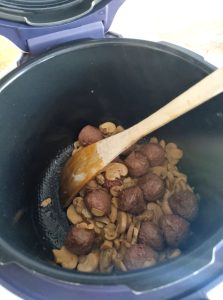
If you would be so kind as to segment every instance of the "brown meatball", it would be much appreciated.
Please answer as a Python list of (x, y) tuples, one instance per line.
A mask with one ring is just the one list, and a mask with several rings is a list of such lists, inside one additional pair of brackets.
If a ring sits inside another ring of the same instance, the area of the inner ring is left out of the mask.
[(138, 238), (138, 242), (141, 244), (145, 244), (151, 247), (155, 250), (160, 251), (162, 251), (164, 247), (164, 241), (162, 232), (158, 226), (148, 221), (142, 223), (140, 229)]
[(120, 210), (136, 215), (137, 215), (143, 212), (145, 208), (145, 203), (142, 190), (137, 186), (133, 186), (128, 188), (123, 191), (122, 191), (118, 204)]
[(146, 156), (138, 152), (133, 151), (125, 160), (125, 163), (128, 168), (129, 173), (131, 176), (138, 177), (143, 175), (147, 173), (149, 169), (149, 162)]
[(194, 194), (194, 193), (188, 190), (184, 190), (186, 191), (180, 191), (175, 193), (171, 196), (170, 196), (168, 200), (170, 207), (174, 213), (180, 216), (189, 221), (193, 221), (196, 217), (198, 212), (198, 200)]
[(162, 165), (164, 163), (165, 159), (165, 152), (163, 148), (158, 144), (154, 143), (149, 143), (144, 145), (143, 145), (140, 150), (140, 152), (146, 156), (149, 161), (151, 166), (153, 167)]
[(77, 226), (72, 226), (68, 232), (67, 236), (66, 236), (64, 244), (65, 244), (65, 247), (73, 253), (77, 255), (84, 255), (89, 253), (92, 249), (94, 241), (95, 235), (94, 231), (80, 228), (75, 227)]
[(111, 211), (111, 195), (107, 192), (103, 190), (97, 189), (96, 189), (87, 193), (84, 199), (85, 204), (86, 206), (94, 215), (99, 216), (95, 211), (99, 211), (100, 216), (107, 215), (109, 215)]
[(86, 146), (94, 143), (102, 139), (103, 139), (103, 135), (99, 129), (90, 125), (88, 125), (83, 128), (82, 129), (79, 134), (78, 139), (81, 145)]
[(125, 265), (128, 270), (131, 270), (153, 266), (157, 262), (158, 256), (156, 252), (151, 248), (143, 244), (135, 244), (126, 250), (125, 256), (123, 261)]
[(145, 175), (139, 179), (138, 183), (140, 188), (142, 189), (145, 198), (148, 202), (152, 202), (155, 201), (159, 199), (164, 195), (165, 191), (165, 186), (163, 180), (155, 174), (150, 173), (146, 175)]
[(165, 217), (164, 215), (160, 221), (160, 224), (164, 234), (165, 239), (167, 243), (170, 247), (178, 247), (187, 237), (189, 233), (189, 230), (190, 224), (185, 220), (179, 216), (175, 215), (166, 215)]

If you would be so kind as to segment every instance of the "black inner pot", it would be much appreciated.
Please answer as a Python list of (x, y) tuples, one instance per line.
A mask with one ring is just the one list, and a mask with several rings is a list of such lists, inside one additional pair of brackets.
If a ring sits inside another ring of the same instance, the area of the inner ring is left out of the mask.
[[(65, 281), (99, 284), (134, 283), (140, 289), (147, 289), (161, 286), (187, 276), (210, 262), (213, 248), (221, 238), (222, 227), (223, 193), (222, 177), (223, 161), (222, 157), (223, 141), (222, 131), (223, 127), (223, 98), (220, 96), (160, 129), (151, 135), (175, 142), (184, 150), (184, 157), (181, 166), (182, 171), (188, 175), (190, 184), (195, 187), (201, 198), (199, 216), (193, 227), (194, 236), (184, 249), (184, 255), (175, 260), (153, 268), (121, 274), (104, 275), (98, 274), (85, 274), (64, 270), (51, 263), (52, 257), (49, 249), (52, 245), (59, 246), (67, 227), (64, 212), (59, 210), (57, 176), (52, 178), (47, 171), (59, 171), (55, 163), (58, 154), (65, 150), (75, 140), (80, 129), (87, 124), (97, 125), (108, 120), (113, 121), (127, 128), (152, 113), (212, 71), (213, 67), (200, 60), (171, 47), (153, 43), (129, 40), (110, 40), (69, 45), (39, 58), (21, 67), (2, 81), (0, 107), (0, 197), (1, 259), (6, 262), (14, 261), (28, 268)], [(52, 196), (45, 187), (45, 183), (54, 194), (55, 202), (55, 214), (46, 209), (48, 224), (54, 229), (50, 231), (45, 230), (46, 221), (37, 208), (42, 196)], [(21, 213), (21, 218), (16, 221)]]

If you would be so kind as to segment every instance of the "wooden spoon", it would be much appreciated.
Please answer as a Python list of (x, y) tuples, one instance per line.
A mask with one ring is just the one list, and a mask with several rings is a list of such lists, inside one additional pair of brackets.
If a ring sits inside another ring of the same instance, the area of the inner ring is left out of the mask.
[(82, 187), (102, 170), (121, 153), (137, 142), (140, 139), (173, 120), (217, 95), (223, 92), (223, 68), (215, 71), (200, 81), (160, 109), (142, 121), (126, 130), (118, 134), (102, 140), (96, 143), (90, 145), (82, 149), (73, 155), (66, 163), (63, 170), (61, 184), (61, 204), (65, 207), (69, 205), (76, 194), (80, 191)]

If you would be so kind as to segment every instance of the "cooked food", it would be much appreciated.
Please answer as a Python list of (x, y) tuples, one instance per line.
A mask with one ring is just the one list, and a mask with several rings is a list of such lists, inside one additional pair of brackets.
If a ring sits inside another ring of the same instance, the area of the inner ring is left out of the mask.
[[(135, 144), (109, 164), (106, 168), (85, 186), (73, 200), (72, 204), (67, 209), (67, 217), (70, 223), (70, 228), (61, 249), (53, 249), (55, 262), (65, 268), (73, 269), (82, 272), (110, 272), (117, 270), (125, 272), (131, 270), (150, 267), (162, 261), (175, 258), (181, 254), (181, 244), (186, 242), (190, 234), (190, 222), (194, 221), (198, 214), (199, 206), (198, 199), (187, 181), (187, 176), (179, 171), (177, 166), (184, 153), (175, 143), (167, 143), (154, 137), (143, 144)], [(97, 128), (90, 125), (85, 126), (81, 131), (78, 137), (78, 141), (74, 143), (74, 149), (72, 155), (83, 147), (120, 132), (124, 129), (111, 122), (105, 122)]]

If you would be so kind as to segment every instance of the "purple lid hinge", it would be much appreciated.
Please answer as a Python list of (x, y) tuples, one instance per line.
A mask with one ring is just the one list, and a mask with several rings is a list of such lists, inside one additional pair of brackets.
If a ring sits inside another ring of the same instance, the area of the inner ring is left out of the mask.
[(93, 23), (74, 28), (58, 31), (51, 33), (28, 39), (27, 42), (29, 50), (29, 52), (33, 55), (37, 55), (42, 53), (54, 47), (65, 43), (70, 41), (84, 39), (90, 39), (88, 38), (97, 39), (104, 38), (105, 34), (105, 30), (104, 27), (103, 22), (102, 23), (101, 21)]

